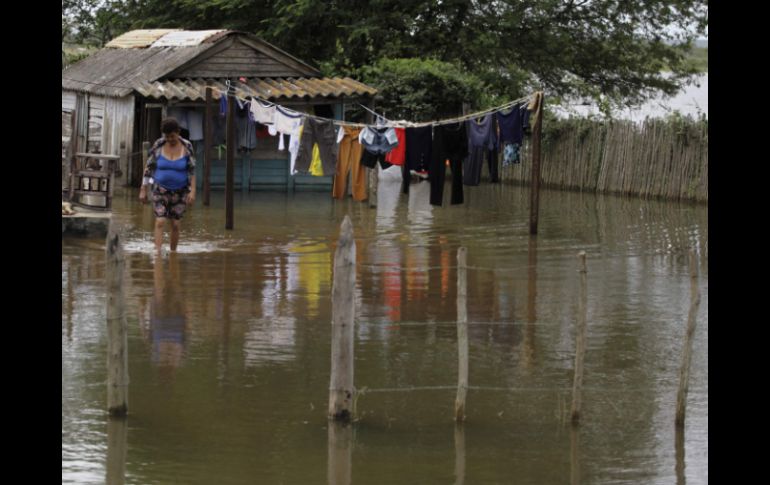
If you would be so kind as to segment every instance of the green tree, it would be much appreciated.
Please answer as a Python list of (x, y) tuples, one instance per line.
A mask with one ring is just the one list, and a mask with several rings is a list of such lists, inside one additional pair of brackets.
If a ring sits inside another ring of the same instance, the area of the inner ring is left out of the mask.
[(386, 58), (360, 70), (360, 76), (364, 82), (377, 87), (376, 111), (391, 119), (405, 119), (413, 121), (427, 121), (460, 115), (464, 103), (484, 104), (484, 93), (483, 84), (480, 79), (473, 75), (465, 73), (452, 64), (432, 59), (390, 59)]
[(80, 25), (84, 31), (92, 30), (94, 38), (103, 39), (107, 33), (118, 35), (121, 29), (172, 27), (192, 29), (228, 28), (255, 34), (302, 59), (321, 66), (326, 74), (353, 75), (366, 66), (374, 66), (379, 59), (413, 58), (434, 59), (450, 63), (478, 77), (487, 89), (487, 100), (517, 97), (530, 90), (543, 87), (552, 96), (578, 95), (595, 97), (605, 103), (637, 103), (659, 93), (674, 94), (697, 70), (685, 58), (694, 38), (705, 33), (708, 22), (707, 0), (601, 0), (181, 0), (134, 0), (121, 2), (105, 0), (67, 0), (71, 3), (93, 3), (115, 15), (93, 15)]

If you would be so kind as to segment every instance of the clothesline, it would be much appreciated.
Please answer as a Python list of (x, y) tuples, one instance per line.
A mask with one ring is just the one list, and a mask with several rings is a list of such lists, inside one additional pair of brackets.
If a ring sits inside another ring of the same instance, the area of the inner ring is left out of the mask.
[[(384, 116), (378, 114), (363, 106), (368, 111), (386, 120), (386, 123), (378, 125), (381, 127), (393, 127), (397, 128), (433, 126), (456, 123), (480, 117), (489, 113), (500, 111), (513, 106), (532, 99), (533, 94), (505, 103), (501, 105), (458, 117), (440, 120), (435, 120), (427, 122), (411, 122), (402, 120), (396, 121), (387, 120)], [(340, 126), (363, 127), (369, 126), (372, 124), (362, 123), (357, 123), (341, 120), (327, 118), (296, 111), (262, 97), (256, 96), (247, 93), (242, 97), (234, 96), (241, 101), (250, 101), (248, 98), (257, 99), (272, 106), (278, 106), (287, 111), (300, 114), (303, 116), (320, 121), (331, 121), (336, 125)], [(126, 86), (121, 86), (85, 81), (75, 80), (62, 76), (63, 79), (94, 85), (109, 87), (123, 88)], [(206, 86), (215, 90), (221, 95), (227, 95), (226, 91), (222, 91), (219, 87), (213, 86)], [(243, 89), (233, 86), (236, 91), (244, 92)]]
[[(396, 121), (387, 120), (384, 116), (378, 114), (365, 107), (364, 108), (381, 118), (386, 120), (386, 122), (377, 124), (378, 127), (390, 127), (397, 128), (416, 127), (435, 126), (456, 123), (469, 120), (512, 107), (526, 101), (531, 101), (533, 94), (490, 108), (453, 118), (418, 123), (400, 120)], [(362, 127), (371, 126), (371, 123), (358, 123), (328, 118), (296, 111), (262, 97), (257, 96), (245, 93), (243, 96), (233, 95), (236, 99), (244, 102), (256, 99), (271, 106), (276, 106), (287, 112), (296, 113), (306, 117), (320, 121), (330, 121), (335, 125), (339, 126)], [(228, 94), (215, 86), (207, 86), (218, 91), (220, 96)], [(243, 89), (233, 86), (233, 90), (244, 92)]]

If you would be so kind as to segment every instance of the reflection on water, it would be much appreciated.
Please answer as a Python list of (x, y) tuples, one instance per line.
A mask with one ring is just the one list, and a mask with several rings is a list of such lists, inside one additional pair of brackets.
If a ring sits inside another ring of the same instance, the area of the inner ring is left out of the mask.
[[(412, 184), (409, 195), (400, 193), (400, 183), (380, 180), (377, 209), (350, 200), (334, 201), (326, 194), (236, 193), (236, 231), (224, 231), (224, 195), (214, 192), (210, 207), (194, 206), (186, 215), (179, 252), (156, 258), (143, 248), (152, 233), (152, 215), (129, 194), (115, 197), (115, 218), (127, 230), (125, 283), (131, 381), (130, 433), (107, 420), (105, 408), (106, 352), (104, 246), (99, 240), (62, 239), (62, 482), (71, 483), (137, 483), (319, 483), (475, 483), (708, 483), (708, 211), (702, 206), (545, 190), (541, 195), (540, 235), (528, 236), (528, 189), (506, 185), (466, 187), (466, 204), (431, 208), (428, 183)], [(332, 258), (341, 221), (346, 214), (353, 220), (357, 249), (356, 386), (382, 391), (359, 397), (359, 422), (343, 429), (326, 422), (330, 352)], [(465, 425), (456, 429), (452, 418), (456, 377), (456, 253), (460, 246), (468, 247), (469, 386)], [(678, 436), (673, 429), (678, 371), (689, 302), (688, 248), (699, 253), (701, 302), (693, 352), (686, 432)], [(564, 420), (571, 389), (578, 288), (578, 251), (588, 252), (588, 332), (580, 436)]]
[(172, 380), (176, 370), (181, 364), (185, 346), (185, 335), (187, 324), (187, 312), (182, 287), (179, 263), (179, 254), (170, 252), (167, 263), (163, 258), (158, 258), (153, 261), (153, 293), (143, 314), (148, 316), (140, 328), (144, 329), (146, 338), (151, 344), (151, 360), (157, 366), (168, 381)]
[(127, 439), (127, 418), (111, 418), (107, 420), (107, 437), (108, 443), (107, 447), (106, 470), (106, 484), (111, 485), (123, 485), (125, 482), (125, 470)]
[(327, 481), (329, 485), (350, 485), (352, 476), (353, 427), (350, 425), (331, 421), (328, 425), (328, 470)]

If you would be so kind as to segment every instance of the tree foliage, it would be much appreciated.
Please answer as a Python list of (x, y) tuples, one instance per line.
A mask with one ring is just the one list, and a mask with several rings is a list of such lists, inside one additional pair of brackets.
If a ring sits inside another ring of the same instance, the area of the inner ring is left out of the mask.
[(366, 83), (377, 87), (379, 91), (376, 100), (377, 111), (390, 119), (403, 119), (415, 121), (426, 121), (454, 116), (462, 114), (463, 103), (468, 103), (476, 105), (484, 104), (484, 95), (483, 84), (478, 77), (463, 72), (452, 64), (432, 59), (424, 60), (415, 58), (407, 59), (384, 59), (379, 60), (372, 66), (367, 66), (359, 71), (360, 77)]
[[(640, 102), (660, 92), (674, 94), (696, 70), (685, 58), (692, 40), (706, 31), (708, 22), (707, 0), (448, 0), (128, 0), (63, 0), (63, 39), (65, 30), (65, 17), (77, 20), (77, 32), (102, 42), (128, 29), (165, 27), (195, 29), (227, 28), (253, 33), (304, 60), (321, 66), (326, 74), (351, 75), (384, 59), (436, 59), (475, 75), (486, 86), (488, 103), (497, 96), (509, 99), (539, 87), (556, 96), (579, 95), (610, 101)], [(78, 11), (87, 15), (70, 15)]]

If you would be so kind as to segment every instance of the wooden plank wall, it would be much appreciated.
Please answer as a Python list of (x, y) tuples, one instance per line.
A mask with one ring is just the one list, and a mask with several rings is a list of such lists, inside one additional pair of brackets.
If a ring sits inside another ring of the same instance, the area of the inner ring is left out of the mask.
[(303, 77), (304, 74), (262, 53), (256, 51), (251, 47), (237, 41), (232, 46), (179, 73), (174, 77), (205, 78), (219, 78), (229, 76), (262, 77)]

